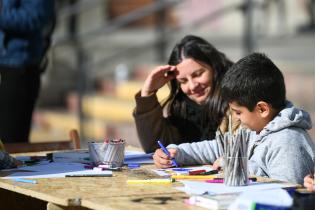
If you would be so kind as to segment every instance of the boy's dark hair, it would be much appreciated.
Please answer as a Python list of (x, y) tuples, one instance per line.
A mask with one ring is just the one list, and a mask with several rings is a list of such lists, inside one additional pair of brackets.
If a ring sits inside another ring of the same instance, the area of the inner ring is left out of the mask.
[(274, 109), (279, 110), (285, 106), (286, 93), (283, 75), (276, 65), (264, 54), (260, 53), (253, 53), (241, 59), (232, 66), (226, 73), (221, 84), (223, 99), (229, 103), (231, 102), (235, 102), (242, 106), (245, 106), (250, 111), (252, 112), (258, 101), (263, 101), (271, 105)]

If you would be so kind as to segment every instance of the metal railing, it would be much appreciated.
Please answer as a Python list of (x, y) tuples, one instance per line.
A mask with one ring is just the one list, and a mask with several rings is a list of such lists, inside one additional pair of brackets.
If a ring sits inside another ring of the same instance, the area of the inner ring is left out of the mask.
[[(177, 0), (158, 0), (153, 3), (145, 6), (144, 6), (129, 13), (118, 17), (100, 27), (100, 28), (83, 33), (72, 34), (72, 36), (67, 35), (60, 37), (55, 37), (53, 47), (57, 47), (66, 43), (71, 42), (73, 47), (76, 49), (77, 67), (79, 76), (78, 84), (79, 106), (79, 120), (81, 140), (81, 145), (86, 146), (85, 137), (85, 133), (83, 127), (83, 123), (86, 117), (85, 116), (82, 108), (83, 108), (82, 100), (85, 93), (88, 82), (87, 79), (87, 69), (93, 68), (94, 64), (89, 64), (85, 51), (81, 43), (92, 38), (101, 35), (107, 35), (116, 31), (122, 28), (135, 21), (152, 14), (157, 13), (160, 17), (157, 22), (157, 33), (161, 33), (158, 40), (161, 45), (156, 45), (160, 47), (161, 59), (163, 59), (163, 55), (166, 50), (161, 48), (165, 42), (164, 26), (165, 14), (163, 11), (170, 8), (180, 2)], [(100, 4), (100, 0), (95, 0), (90, 3), (86, 3), (86, 1), (78, 2), (75, 4), (62, 10), (61, 17), (70, 18), (79, 14), (86, 10), (82, 10), (82, 4), (88, 4), (88, 7), (84, 8), (92, 9), (94, 5)]]
[[(190, 28), (198, 27), (207, 21), (207, 22), (215, 20), (233, 12), (238, 11), (244, 13), (244, 44), (245, 54), (252, 52), (255, 48), (255, 39), (253, 31), (253, 15), (252, 17), (253, 7), (258, 5), (252, 0), (245, 0), (241, 3), (233, 4), (217, 10), (204, 17), (186, 25), (165, 28), (165, 10), (183, 2), (178, 0), (156, 0), (154, 3), (147, 5), (118, 17), (96, 29), (83, 33), (77, 33), (72, 37), (67, 35), (60, 37), (55, 37), (54, 42), (54, 47), (62, 45), (70, 41), (76, 49), (77, 65), (79, 76), (78, 86), (79, 102), (79, 115), (81, 140), (85, 140), (85, 134), (82, 126), (85, 119), (85, 116), (82, 110), (82, 98), (85, 93), (88, 82), (87, 79), (87, 69), (95, 68), (95, 66), (103, 65), (111, 60), (131, 51), (133, 56), (134, 56), (143, 51), (142, 49), (150, 47), (156, 47), (160, 60), (165, 60), (165, 52), (166, 40), (170, 39), (170, 38), (174, 32), (184, 30)], [(99, 36), (108, 35), (117, 31), (131, 23), (154, 13), (157, 13), (158, 16), (156, 24), (156, 30), (158, 34), (157, 38), (150, 43), (134, 46), (114, 53), (102, 59), (97, 63), (89, 63), (81, 42), (85, 42)], [(100, 3), (105, 1), (99, 0), (81, 0), (75, 4), (61, 10), (59, 14), (63, 18), (70, 18), (76, 16), (85, 11), (92, 9)], [(86, 142), (81, 142), (81, 145), (86, 145)]]

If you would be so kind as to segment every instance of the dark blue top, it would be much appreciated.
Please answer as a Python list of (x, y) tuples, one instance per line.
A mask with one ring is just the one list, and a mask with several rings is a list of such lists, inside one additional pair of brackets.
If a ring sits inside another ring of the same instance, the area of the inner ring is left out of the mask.
[(54, 0), (0, 0), (0, 67), (7, 67), (15, 69), (21, 69), (28, 66), (39, 66), (43, 58), (50, 43), (50, 38), (55, 22), (55, 9)]

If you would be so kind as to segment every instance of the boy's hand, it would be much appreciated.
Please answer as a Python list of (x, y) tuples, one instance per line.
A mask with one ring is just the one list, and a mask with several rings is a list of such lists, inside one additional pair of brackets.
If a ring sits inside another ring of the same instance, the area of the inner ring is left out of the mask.
[(315, 192), (315, 184), (314, 179), (311, 175), (307, 175), (304, 179), (304, 187), (305, 187), (310, 191), (311, 191)]
[(218, 158), (215, 162), (214, 162), (212, 166), (213, 170), (220, 170), (224, 165), (224, 161), (223, 157)]
[(171, 156), (171, 158), (170, 158), (160, 149), (157, 149), (154, 154), (153, 157), (155, 166), (158, 168), (168, 168), (172, 167), (172, 160), (170, 159), (172, 158), (174, 158), (177, 151), (176, 149), (168, 149), (169, 152)]

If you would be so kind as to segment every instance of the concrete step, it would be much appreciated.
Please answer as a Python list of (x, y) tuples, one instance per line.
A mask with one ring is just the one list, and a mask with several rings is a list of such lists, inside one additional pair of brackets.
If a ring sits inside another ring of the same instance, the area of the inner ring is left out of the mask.
[[(30, 138), (32, 142), (51, 142), (63, 140), (67, 140), (69, 138), (68, 135), (70, 129), (74, 128), (79, 130), (79, 119), (77, 115), (69, 113), (62, 111), (38, 111), (35, 113), (36, 117), (33, 121), (33, 125)], [(134, 123), (116, 122), (92, 118), (89, 118), (84, 123), (84, 130), (86, 138), (84, 140), (85, 142), (96, 141), (101, 141), (105, 139), (118, 138), (125, 139), (128, 145), (139, 147), (141, 146), (137, 137), (136, 129)]]
[[(133, 122), (132, 113), (135, 107), (135, 103), (134, 98), (135, 94), (141, 89), (143, 83), (135, 81), (127, 81), (119, 84), (116, 88), (116, 94), (113, 96), (108, 96), (93, 94), (95, 95), (88, 95), (84, 97), (83, 102), (83, 109), (85, 113), (88, 117), (114, 122)], [(162, 101), (168, 96), (169, 92), (167, 85), (166, 85), (158, 91), (157, 94), (159, 101)]]

